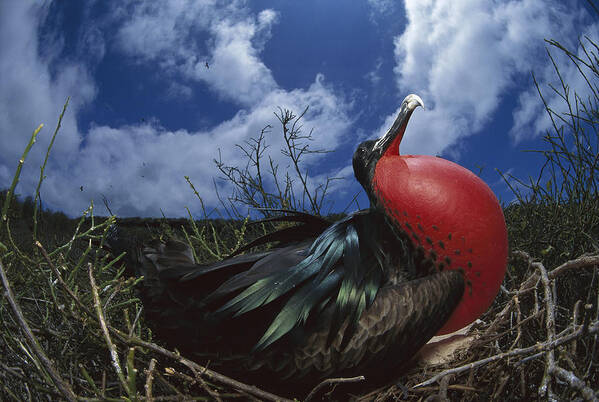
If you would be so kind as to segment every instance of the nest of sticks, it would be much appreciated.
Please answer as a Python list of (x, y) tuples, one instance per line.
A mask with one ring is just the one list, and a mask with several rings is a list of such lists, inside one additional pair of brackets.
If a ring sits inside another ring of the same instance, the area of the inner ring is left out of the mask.
[[(467, 341), (460, 343), (451, 356), (436, 364), (415, 364), (395, 385), (360, 396), (358, 400), (532, 400), (536, 399), (565, 400), (597, 400), (599, 396), (599, 353), (598, 349), (599, 325), (599, 255), (586, 255), (549, 269), (524, 251), (513, 251), (511, 255), (510, 271), (517, 271), (520, 275), (508, 275), (493, 306), (464, 336)], [(578, 285), (573, 293), (570, 289)]]

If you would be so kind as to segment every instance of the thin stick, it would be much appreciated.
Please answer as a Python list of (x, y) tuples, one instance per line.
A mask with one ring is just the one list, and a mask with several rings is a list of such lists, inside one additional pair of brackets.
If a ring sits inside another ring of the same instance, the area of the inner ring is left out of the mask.
[(341, 383), (351, 383), (360, 382), (365, 380), (365, 376), (356, 376), (358, 377), (344, 378), (334, 378), (326, 379), (313, 388), (307, 396), (303, 402), (309, 402), (317, 393), (321, 389), (327, 386), (334, 385)]
[(117, 350), (111, 339), (99, 298), (98, 290), (92, 270), (92, 264), (88, 262), (88, 272), (92, 293), (96, 315), (101, 327), (104, 338), (110, 353), (112, 363), (116, 373), (124, 389), (130, 394), (128, 384), (125, 378), (120, 364)]
[[(554, 340), (555, 336), (555, 304), (553, 298), (553, 294), (550, 281), (546, 270), (542, 263), (536, 262), (532, 264), (541, 273), (541, 279), (544, 286), (544, 290), (546, 307), (546, 319), (547, 341), (550, 342)], [(546, 366), (544, 375), (538, 390), (539, 396), (542, 397), (552, 394), (549, 381), (550, 379), (550, 372), (555, 366), (555, 360), (554, 349), (549, 349), (546, 354)]]
[(146, 371), (146, 375), (145, 392), (147, 401), (151, 402), (153, 401), (152, 392), (152, 388), (154, 371), (156, 363), (156, 359), (152, 358)]
[(201, 386), (214, 400), (218, 402), (222, 402), (222, 400), (218, 392), (210, 388), (209, 384), (206, 383), (202, 377), (202, 373), (195, 370), (192, 370), (196, 379), (200, 384)]
[(517, 367), (525, 363), (540, 357), (544, 354), (544, 352), (541, 352), (534, 354), (522, 359), (514, 364), (514, 367)]
[(174, 376), (192, 384), (199, 384), (214, 400), (218, 402), (222, 402), (221, 396), (216, 390), (212, 390), (203, 378), (201, 378), (202, 373), (194, 372), (194, 378), (188, 375), (177, 371), (171, 367), (169, 369), (169, 375)]
[[(456, 390), (470, 392), (480, 392), (480, 390), (476, 388), (470, 386), (458, 384), (452, 384), (447, 386), (448, 391), (449, 390)], [(439, 390), (439, 387), (421, 387), (416, 389), (412, 389), (412, 391), (419, 392), (433, 392)], [(406, 387), (406, 392), (409, 391)]]
[(43, 164), (40, 169), (40, 177), (37, 186), (34, 199), (33, 236), (34, 241), (37, 240), (38, 210), (38, 202), (40, 199), (40, 191), (42, 183), (45, 179), (44, 172), (49, 158), (50, 152), (52, 148), (59, 130), (70, 99), (68, 96), (67, 99), (63, 107), (63, 109), (59, 117), (57, 125), (47, 149), (45, 157)]
[(33, 351), (44, 367), (52, 379), (55, 385), (66, 399), (69, 401), (76, 401), (76, 396), (68, 384), (63, 381), (58, 372), (37, 341), (37, 340), (26, 321), (22, 311), (17, 303), (2, 265), (2, 261), (0, 259), (0, 278), (5, 289), (5, 294), (18, 321), (21, 329), (25, 335)]
[[(538, 271), (534, 271), (526, 280), (522, 282), (518, 290), (514, 294), (514, 295), (504, 307), (500, 313), (496, 314), (494, 321), (488, 327), (483, 335), (484, 336), (488, 335), (496, 331), (497, 327), (503, 322), (507, 314), (510, 312), (512, 307), (515, 302), (515, 298), (526, 293), (532, 289), (536, 289), (536, 284), (539, 278)], [(517, 250), (512, 252), (512, 256), (526, 259), (530, 266), (533, 261), (532, 257), (528, 253)]]
[(143, 308), (139, 308), (137, 312), (133, 322), (130, 329), (129, 336), (130, 337), (132, 337), (136, 326), (139, 319), (141, 315), (142, 309)]
[(549, 272), (548, 275), (549, 279), (554, 279), (559, 275), (571, 269), (588, 267), (595, 266), (599, 265), (599, 255), (595, 255), (591, 256), (586, 256), (580, 257), (576, 259), (568, 261), (554, 269)]
[(516, 308), (517, 314), (517, 322), (516, 326), (517, 330), (517, 335), (510, 348), (511, 349), (519, 345), (519, 342), (521, 338), (522, 332), (522, 328), (521, 330), (522, 324), (521, 313), (520, 304), (519, 300), (518, 295), (515, 295), (513, 301), (514, 299), (514, 304)]

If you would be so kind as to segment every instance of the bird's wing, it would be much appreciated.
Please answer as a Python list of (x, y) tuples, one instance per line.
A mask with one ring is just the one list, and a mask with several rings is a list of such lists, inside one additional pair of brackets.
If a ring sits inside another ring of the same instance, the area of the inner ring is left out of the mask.
[[(146, 315), (150, 321), (156, 323), (155, 329), (162, 339), (183, 351), (194, 353), (199, 352), (218, 353), (220, 358), (233, 354), (247, 354), (260, 338), (282, 306), (284, 298), (257, 308), (239, 317), (214, 313), (222, 304), (261, 278), (272, 276), (277, 270), (286, 271), (300, 262), (305, 256), (304, 252), (310, 243), (298, 244), (265, 252), (241, 255), (212, 264), (204, 265), (193, 264), (186, 262), (181, 250), (177, 252), (170, 248), (176, 245), (172, 243), (154, 248), (146, 246), (140, 260), (139, 269), (145, 276), (141, 289)], [(219, 293), (218, 288), (227, 289)]]
[[(294, 354), (283, 361), (269, 363), (274, 368), (286, 374), (300, 377), (317, 373), (322, 377), (335, 373), (336, 376), (368, 375), (375, 379), (379, 376), (388, 376), (392, 370), (408, 363), (410, 359), (446, 322), (461, 298), (464, 290), (463, 275), (456, 271), (446, 271), (400, 284), (384, 286), (380, 289), (374, 302), (361, 316), (355, 331), (344, 347), (343, 330), (337, 333), (331, 345), (327, 346), (329, 331), (326, 325), (319, 324), (321, 329), (297, 328), (288, 339), (298, 342), (293, 346)], [(346, 320), (342, 328), (349, 324)]]
[[(327, 321), (329, 325), (329, 344), (349, 316), (349, 323), (343, 332), (345, 342), (351, 338), (362, 312), (372, 304), (380, 287), (387, 282), (392, 263), (401, 258), (390, 258), (382, 245), (389, 242), (383, 238), (392, 236), (379, 225), (381, 219), (375, 211), (362, 211), (332, 224), (306, 249), (302, 249), (300, 261), (296, 250), (281, 249), (280, 253), (270, 255), (258, 261), (250, 270), (239, 273), (219, 287), (209, 299), (233, 295), (216, 311), (225, 319), (245, 314), (275, 301), (282, 306), (256, 345), (254, 351), (263, 350), (287, 334), (296, 327), (305, 324), (310, 317), (317, 317), (328, 305), (332, 304), (334, 313)], [(402, 263), (409, 262), (404, 257)], [(395, 255), (402, 254), (395, 250)], [(403, 244), (404, 240), (396, 239)]]

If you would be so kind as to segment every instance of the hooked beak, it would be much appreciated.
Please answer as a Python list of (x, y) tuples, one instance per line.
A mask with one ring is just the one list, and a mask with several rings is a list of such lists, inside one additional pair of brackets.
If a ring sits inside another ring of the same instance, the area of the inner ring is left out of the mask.
[(414, 110), (419, 106), (424, 108), (424, 104), (422, 100), (418, 95), (412, 94), (406, 96), (401, 105), (399, 113), (394, 122), (384, 136), (377, 140), (373, 148), (374, 151), (379, 155), (399, 155), (399, 145), (402, 139), (408, 122)]

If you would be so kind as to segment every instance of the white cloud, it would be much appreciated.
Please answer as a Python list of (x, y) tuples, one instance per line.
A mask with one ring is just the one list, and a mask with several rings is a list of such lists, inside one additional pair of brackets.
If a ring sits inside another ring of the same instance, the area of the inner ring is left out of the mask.
[[(552, 123), (539, 96), (537, 88), (532, 85), (518, 96), (518, 106), (513, 115), (514, 124), (510, 132), (511, 136), (518, 142), (530, 137), (544, 133), (552, 128)], [(588, 97), (592, 95), (592, 91), (587, 82), (574, 63), (560, 50), (552, 46), (547, 47), (559, 69), (559, 73), (564, 81), (568, 86), (568, 95), (571, 105), (576, 105), (575, 94), (588, 105)], [(570, 113), (563, 98), (554, 91), (550, 86), (559, 90), (563, 96), (564, 91), (556, 71), (548, 55), (545, 55), (546, 64), (544, 68), (540, 68), (534, 73), (539, 84), (539, 88), (550, 109), (566, 118), (566, 114)], [(591, 24), (581, 36), (581, 44), (575, 45), (569, 44), (568, 48), (572, 51), (581, 59), (589, 62), (583, 45), (587, 52), (594, 47), (584, 37), (599, 38), (599, 24)], [(579, 66), (591, 83), (595, 74), (579, 62)], [(558, 127), (561, 122), (556, 118)]]
[(392, 0), (368, 0), (368, 3), (373, 10), (377, 12), (382, 13), (387, 12), (394, 7), (395, 2)]
[[(93, 127), (86, 135), (85, 145), (78, 152), (76, 169), (69, 173), (69, 181), (61, 176), (50, 175), (46, 185), (52, 192), (46, 191), (46, 197), (54, 199), (65, 193), (73, 194), (75, 198), (63, 199), (60, 206), (70, 211), (77, 211), (89, 202), (90, 197), (98, 201), (104, 195), (110, 200), (113, 211), (123, 215), (159, 215), (161, 209), (168, 215), (184, 215), (186, 205), (197, 211), (199, 205), (184, 179), (185, 175), (189, 176), (207, 205), (218, 206), (218, 200), (214, 191), (212, 178), (220, 176), (213, 161), (221, 153), (224, 162), (242, 167), (244, 163), (244, 157), (235, 145), (257, 135), (263, 127), (269, 124), (273, 127), (272, 134), (266, 137), (270, 148), (265, 156), (270, 154), (284, 172), (288, 163), (284, 161), (278, 151), (283, 145), (279, 126), (272, 112), (276, 105), (298, 111), (310, 104), (310, 111), (305, 115), (304, 130), (317, 127), (318, 131), (314, 133), (316, 147), (334, 148), (342, 139), (339, 134), (345, 132), (349, 123), (339, 117), (345, 114), (338, 104), (339, 99), (324, 84), (320, 76), (307, 90), (300, 89), (289, 92), (275, 91), (269, 94), (265, 100), (248, 111), (242, 110), (231, 119), (208, 131), (192, 132), (185, 130), (169, 131), (154, 123), (114, 128), (103, 126)], [(317, 158), (306, 158), (308, 170), (317, 166)], [(231, 187), (222, 188), (223, 195), (228, 195)], [(84, 192), (74, 191), (84, 184)]]
[(395, 13), (396, 9), (400, 7), (399, 3), (395, 0), (368, 0), (367, 2), (370, 8), (370, 20), (376, 24), (381, 17), (390, 15)]
[(131, 17), (120, 21), (117, 36), (120, 48), (127, 54), (141, 62), (157, 63), (163, 69), (205, 83), (223, 98), (245, 106), (252, 105), (278, 86), (270, 71), (259, 58), (259, 54), (270, 37), (270, 27), (277, 22), (278, 16), (274, 10), (263, 10), (256, 16), (252, 15), (239, 4), (220, 7), (211, 1), (166, 1), (154, 3), (134, 3), (124, 7), (133, 11)]
[(79, 51), (85, 59), (89, 60), (89, 64), (94, 65), (96, 64), (104, 58), (106, 51), (106, 43), (103, 35), (98, 26), (91, 26), (85, 30), (79, 42)]
[[(80, 140), (75, 115), (82, 105), (89, 101), (95, 96), (96, 90), (95, 86), (84, 66), (68, 61), (56, 63), (55, 73), (51, 72), (46, 61), (55, 58), (48, 55), (48, 45), (44, 60), (40, 57), (36, 23), (48, 13), (46, 7), (24, 2), (1, 2), (0, 7), (0, 117), (2, 128), (0, 135), (0, 164), (7, 166), (11, 177), (18, 160), (34, 129), (41, 123), (45, 123), (46, 127), (38, 137), (38, 142), (30, 154), (27, 165), (40, 166), (63, 103), (71, 95), (70, 112), (66, 114), (62, 124), (62, 133), (55, 143), (55, 162), (63, 166), (72, 157), (69, 153), (78, 146)], [(21, 178), (25, 186), (29, 188), (35, 179), (35, 173)], [(4, 176), (1, 187), (7, 186)]]
[(172, 99), (186, 100), (191, 98), (193, 94), (193, 91), (191, 87), (178, 82), (174, 81), (169, 84), (165, 94)]
[[(405, 6), (408, 23), (403, 33), (395, 39), (395, 49), (397, 85), (402, 94), (413, 92), (421, 95), (427, 107), (426, 113), (418, 112), (414, 115), (410, 130), (415, 135), (407, 135), (402, 143), (403, 152), (412, 153), (438, 154), (457, 144), (459, 139), (481, 131), (493, 116), (503, 98), (513, 91), (518, 91), (514, 83), (528, 78), (532, 70), (544, 69), (546, 63), (544, 38), (571, 38), (579, 31), (584, 15), (575, 5), (537, 0), (490, 2), (476, 0), (442, 1), (405, 0)], [(532, 107), (527, 103), (523, 107)], [(381, 132), (389, 126), (383, 126)]]
[(382, 57), (380, 57), (376, 59), (374, 68), (364, 76), (373, 86), (376, 86), (381, 80), (381, 68), (383, 65), (383, 61)]
[[(63, 103), (69, 94), (72, 98), (48, 166), (42, 192), (45, 205), (78, 216), (93, 199), (98, 206), (105, 195), (113, 211), (122, 216), (159, 216), (162, 210), (168, 216), (183, 216), (186, 206), (198, 212), (199, 204), (183, 178), (188, 174), (208, 206), (218, 206), (212, 179), (218, 175), (213, 162), (221, 150), (223, 161), (233, 165), (242, 165), (245, 159), (235, 145), (257, 135), (266, 124), (273, 125), (273, 133), (268, 138), (272, 157), (281, 164), (282, 171), (287, 168), (278, 151), (282, 146), (279, 126), (273, 113), (277, 106), (291, 109), (297, 113), (310, 106), (303, 121), (304, 133), (314, 128), (314, 148), (334, 148), (341, 142), (351, 123), (346, 100), (330, 88), (322, 75), (317, 75), (310, 87), (285, 90), (278, 87), (270, 71), (258, 57), (270, 34), (270, 26), (276, 22), (277, 14), (269, 9), (254, 16), (238, 2), (221, 9), (209, 1), (172, 1), (157, 3), (136, 3), (115, 8), (113, 17), (101, 27), (90, 24), (82, 40), (90, 45), (82, 47), (84, 61), (59, 63), (62, 39), (58, 33), (41, 44), (37, 33), (46, 16), (46, 8), (21, 2), (0, 2), (0, 117), (4, 123), (0, 135), (0, 179), (3, 187), (8, 185), (12, 172), (32, 130), (42, 121), (46, 126), (26, 163), (19, 186), (20, 193), (31, 194), (35, 187), (46, 146)], [(98, 34), (113, 31), (120, 50), (141, 63), (156, 63), (157, 74), (173, 74), (173, 82), (167, 91), (170, 96), (190, 96), (189, 80), (205, 81), (220, 97), (237, 99), (241, 108), (233, 118), (205, 131), (167, 130), (154, 117), (141, 124), (118, 126), (94, 125), (85, 133), (77, 126), (76, 118), (82, 106), (92, 103), (96, 93), (92, 65), (104, 56), (111, 37)], [(316, 154), (306, 159), (312, 182), (317, 183), (323, 170)], [(54, 41), (59, 42), (49, 58), (40, 56), (40, 48), (53, 46)], [(96, 58), (91, 57), (84, 48), (91, 49)], [(194, 39), (194, 35), (203, 35), (202, 41)], [(203, 65), (209, 57), (210, 70)]]

